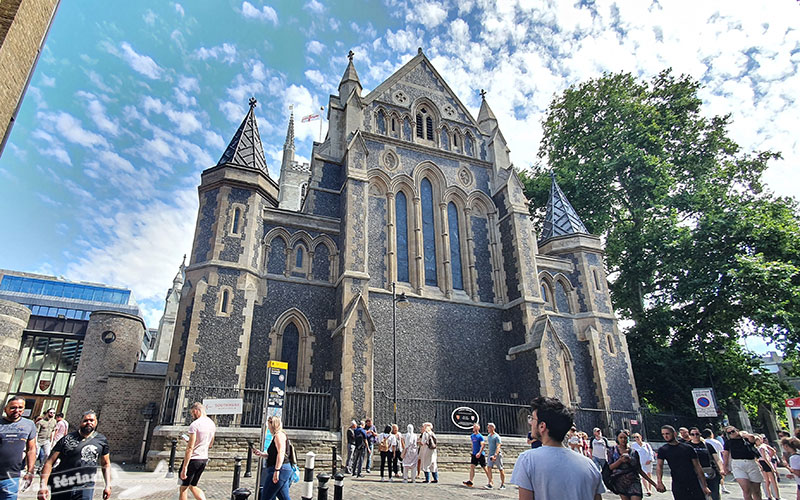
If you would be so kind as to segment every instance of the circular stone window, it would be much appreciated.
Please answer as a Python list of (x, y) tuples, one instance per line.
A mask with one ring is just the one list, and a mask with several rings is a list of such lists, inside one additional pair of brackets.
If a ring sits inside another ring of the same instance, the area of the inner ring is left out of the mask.
[(399, 90), (393, 94), (393, 99), (395, 103), (402, 105), (406, 104), (408, 102), (408, 98), (404, 92), (400, 90)]
[(383, 156), (383, 163), (386, 168), (390, 170), (396, 169), (399, 164), (398, 156), (392, 151), (386, 151)]
[(104, 332), (101, 335), (101, 339), (102, 339), (104, 343), (109, 344), (115, 341), (116, 340), (116, 336), (115, 332), (109, 330)]
[(451, 118), (455, 117), (456, 113), (455, 109), (449, 104), (448, 104), (443, 108), (443, 112), (447, 117)]

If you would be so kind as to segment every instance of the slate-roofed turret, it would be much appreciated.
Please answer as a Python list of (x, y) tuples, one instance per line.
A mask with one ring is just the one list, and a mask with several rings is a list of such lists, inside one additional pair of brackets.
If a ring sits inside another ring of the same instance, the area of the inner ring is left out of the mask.
[(587, 230), (580, 218), (557, 183), (553, 173), (552, 179), (550, 196), (547, 205), (543, 231), (541, 237), (540, 243), (555, 237), (574, 234), (588, 234)]
[(268, 170), (265, 158), (256, 118), (254, 112), (257, 102), (255, 98), (251, 98), (249, 102), (250, 108), (241, 124), (231, 140), (228, 146), (216, 165), (222, 165), (227, 163), (232, 164), (259, 169), (268, 175)]
[(340, 99), (345, 100), (349, 97), (350, 93), (355, 89), (358, 96), (361, 96), (362, 86), (353, 63), (353, 58), (354, 54), (351, 50), (348, 54), (349, 62), (338, 87)]
[(482, 101), (477, 120), (480, 127), (483, 132), (488, 134), (498, 126), (497, 119), (487, 102), (485, 98), (485, 91), (481, 90)]

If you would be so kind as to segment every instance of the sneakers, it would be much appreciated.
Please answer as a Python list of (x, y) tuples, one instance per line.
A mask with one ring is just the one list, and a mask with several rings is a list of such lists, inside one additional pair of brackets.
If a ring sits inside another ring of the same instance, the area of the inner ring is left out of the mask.
[(493, 487), (493, 485), (492, 484), (488, 484), (483, 487), (486, 489), (492, 489)]
[(504, 484), (501, 484), (500, 488), (499, 486), (499, 490), (505, 490), (506, 488)]
[(463, 484), (468, 487), (473, 487), (473, 485), (472, 481), (464, 481)]

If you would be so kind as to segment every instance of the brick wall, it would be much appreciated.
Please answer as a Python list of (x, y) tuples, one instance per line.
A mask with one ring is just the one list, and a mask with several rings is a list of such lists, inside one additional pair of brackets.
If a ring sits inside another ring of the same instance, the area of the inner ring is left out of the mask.
[[(98, 430), (108, 438), (110, 448), (111, 458), (114, 462), (138, 462), (146, 423), (142, 411), (151, 401), (160, 406), (164, 383), (164, 376), (127, 373), (120, 373), (112, 372), (109, 376), (106, 384), (107, 390), (103, 407), (99, 421)], [(155, 426), (150, 425), (150, 434)]]
[[(258, 441), (259, 429), (219, 428), (215, 437), (214, 444), (210, 450), (207, 469), (232, 471), (235, 457), (247, 458), (247, 441)], [(346, 458), (346, 450), (342, 454), (340, 433), (333, 433), (322, 431), (307, 431), (288, 429), (287, 434), (297, 450), (299, 467), (303, 468), (307, 451), (312, 451), (316, 454), (315, 469), (322, 470), (330, 470), (332, 447), (337, 445), (339, 457)], [(469, 467), (471, 444), (468, 433), (463, 436), (438, 435), (438, 463), (440, 471), (466, 471)], [(179, 436), (188, 430), (188, 426), (158, 426), (154, 431), (151, 446), (147, 456), (147, 469), (153, 471), (161, 460), (168, 462), (172, 438), (178, 439), (175, 467), (179, 467), (185, 450), (185, 443)], [(505, 469), (510, 472), (519, 454), (529, 448), (524, 438), (503, 437), (503, 457)], [(116, 461), (112, 453), (112, 460)]]

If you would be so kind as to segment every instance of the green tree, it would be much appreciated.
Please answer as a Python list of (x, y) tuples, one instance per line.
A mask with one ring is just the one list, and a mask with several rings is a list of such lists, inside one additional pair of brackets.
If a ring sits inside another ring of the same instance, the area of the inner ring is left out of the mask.
[(590, 232), (605, 237), (612, 300), (620, 317), (634, 321), (626, 333), (641, 399), (656, 408), (692, 411), (690, 388), (714, 384), (721, 401), (736, 396), (753, 409), (762, 403), (775, 407), (790, 392), (786, 385), (765, 383), (757, 362), (737, 342), (743, 334), (763, 334), (789, 353), (796, 352), (800, 336), (800, 220), (796, 200), (776, 197), (763, 187), (762, 176), (770, 161), (780, 156), (770, 151), (747, 154), (727, 135), (730, 116), (704, 117), (698, 82), (687, 76), (675, 76), (668, 69), (646, 83), (626, 73), (606, 75), (569, 88), (552, 102), (545, 122), (539, 164), (521, 175), (534, 215), (541, 222), (549, 191), (549, 171), (553, 173)]

